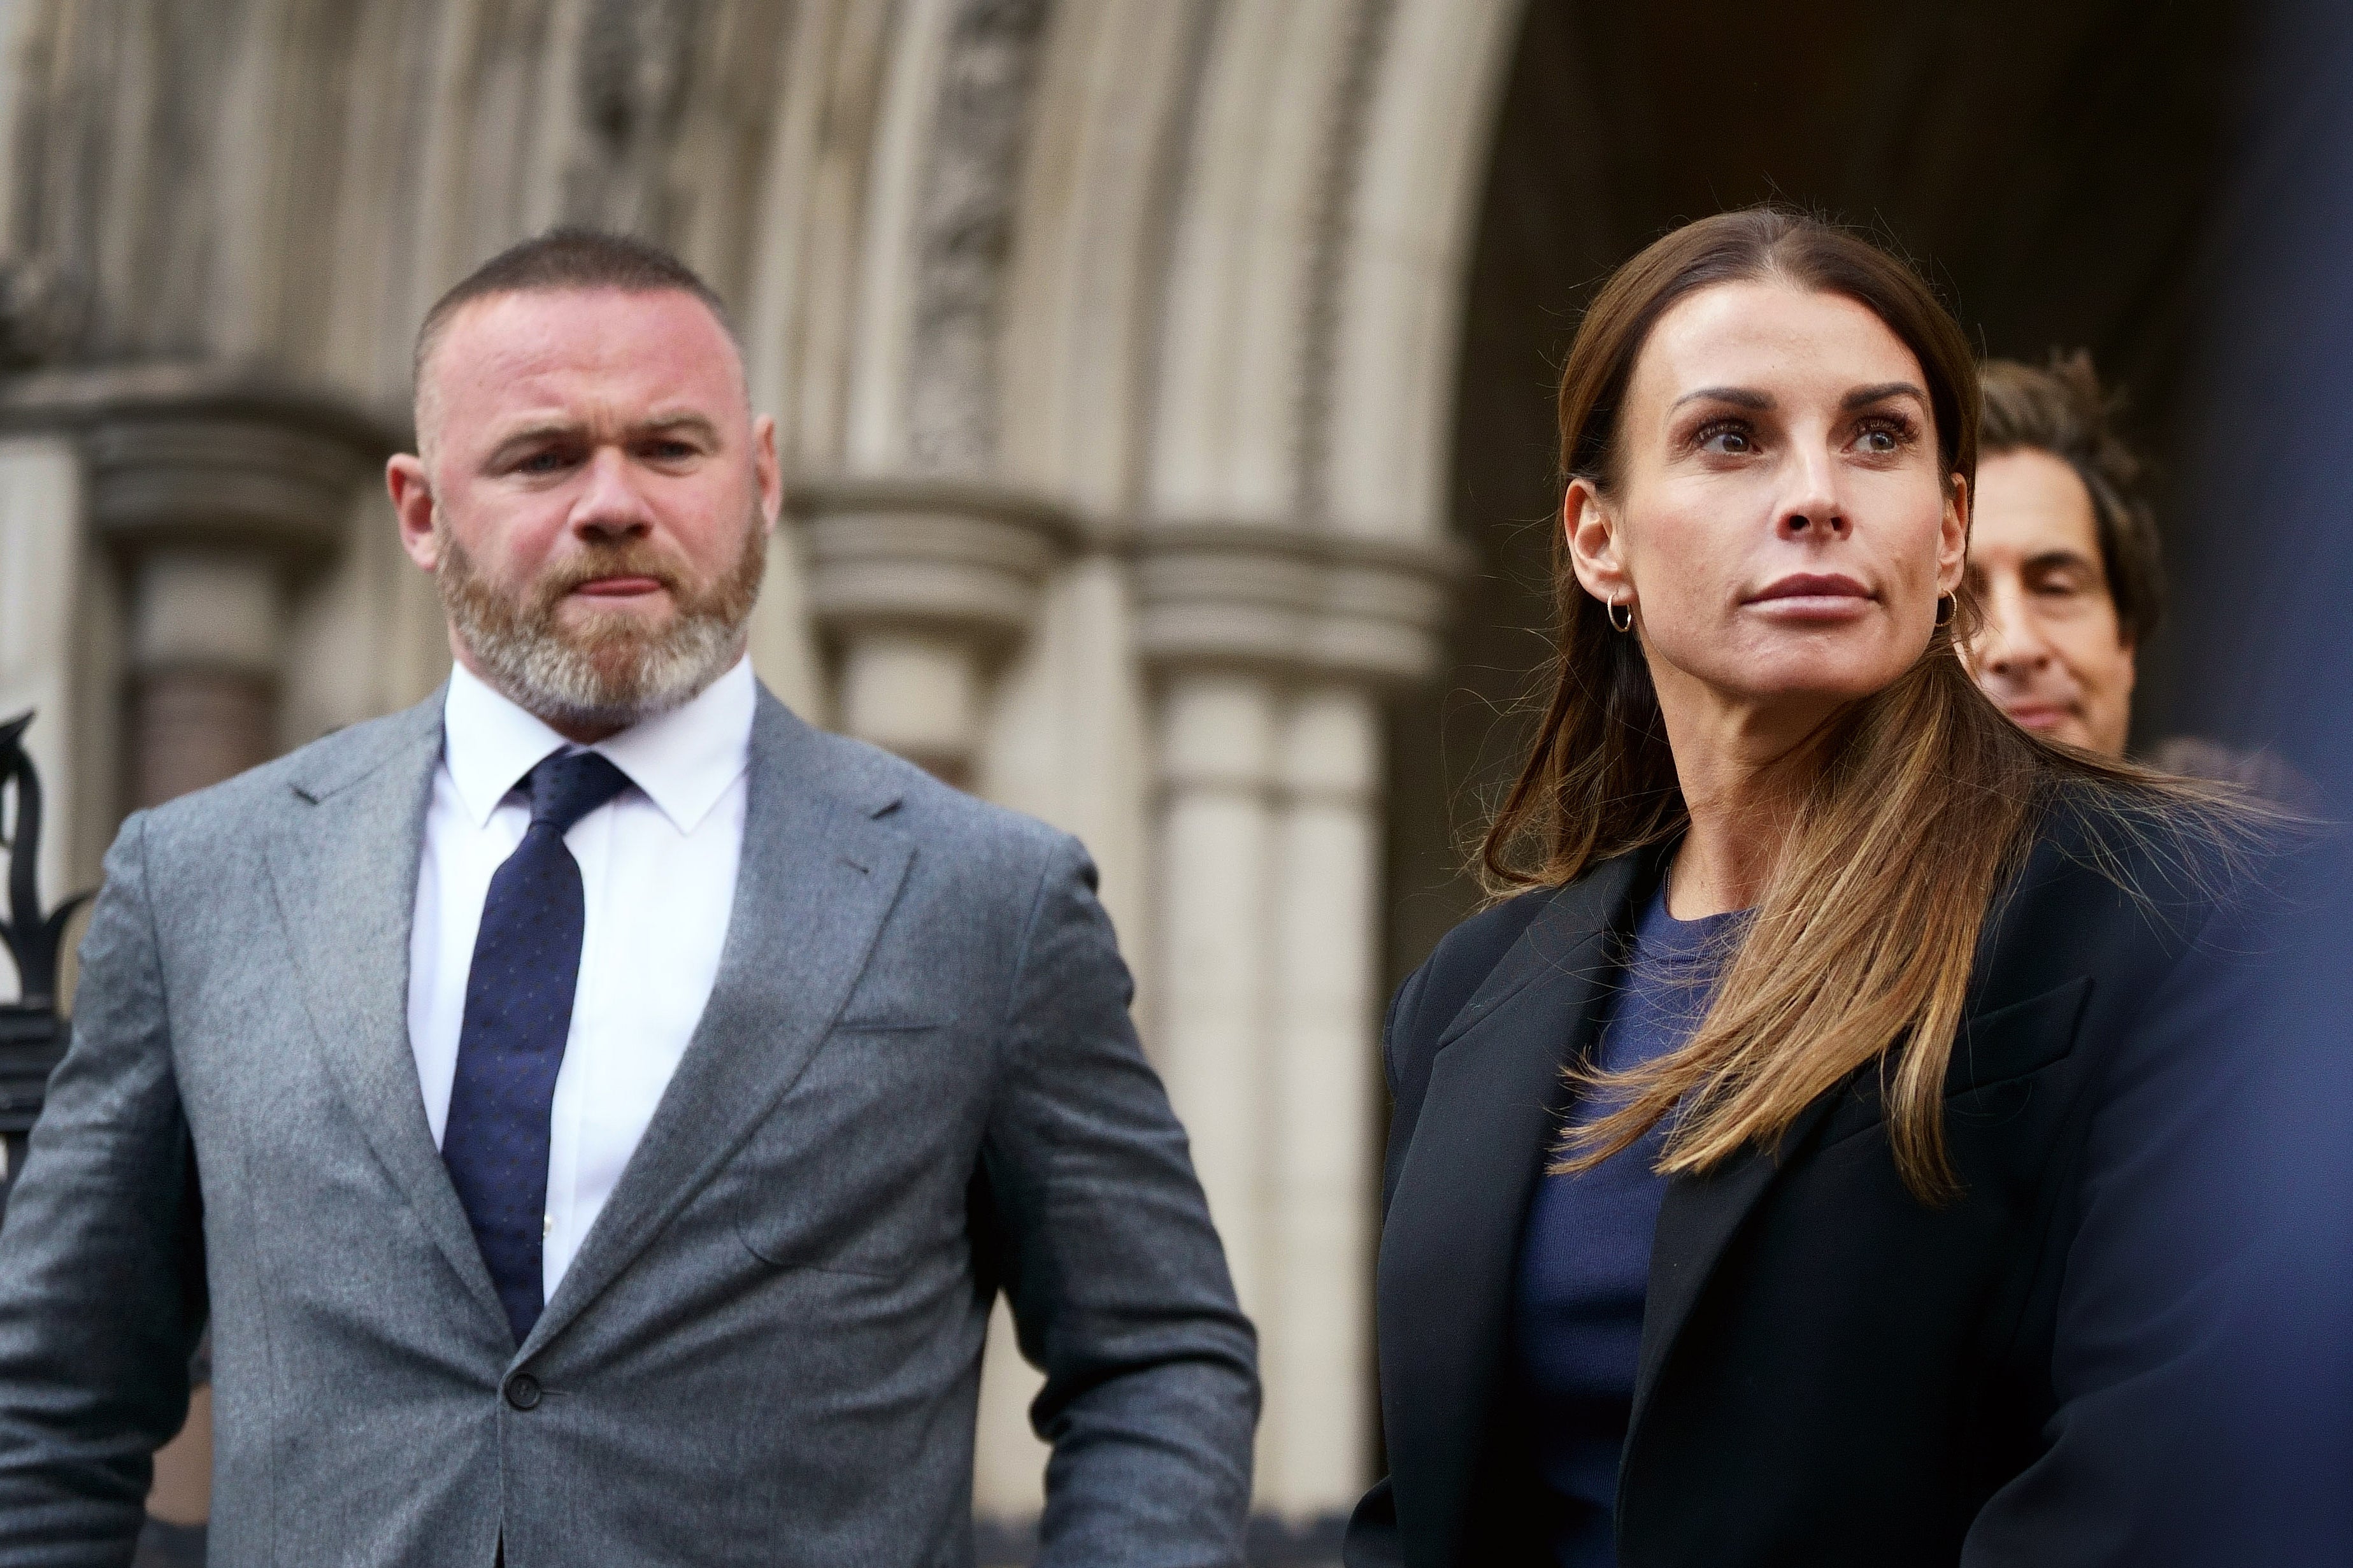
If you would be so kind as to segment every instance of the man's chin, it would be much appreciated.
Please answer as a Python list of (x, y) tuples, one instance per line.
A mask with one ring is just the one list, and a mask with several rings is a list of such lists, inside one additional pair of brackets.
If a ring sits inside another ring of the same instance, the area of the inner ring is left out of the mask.
[(607, 639), (626, 639), (640, 643), (656, 642), (667, 636), (679, 620), (675, 599), (668, 592), (659, 591), (640, 595), (595, 595), (573, 593), (558, 602), (550, 619), (554, 629), (577, 647), (586, 647)]

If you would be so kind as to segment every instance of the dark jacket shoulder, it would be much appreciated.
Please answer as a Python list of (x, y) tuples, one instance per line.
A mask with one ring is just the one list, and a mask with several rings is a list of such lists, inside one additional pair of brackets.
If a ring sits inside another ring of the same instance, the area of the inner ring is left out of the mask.
[(1392, 1002), (1384, 1031), (1384, 1063), (1393, 1104), (1383, 1201), (1393, 1192), (1403, 1155), (1412, 1137), (1440, 1047), (1465, 1026), (1465, 1013), (1500, 1005), (1517, 989), (1514, 980), (1538, 981), (1592, 933), (1595, 923), (1616, 918), (1639, 878), (1656, 862), (1648, 855), (1628, 855), (1603, 862), (1569, 883), (1531, 889), (1493, 905), (1451, 930), (1400, 987)]
[(2243, 942), (2291, 896), (2294, 832), (2256, 815), (2195, 800), (2176, 800), (2134, 786), (2073, 781), (2058, 786), (2040, 811), (2026, 856), (1989, 910), (1977, 963), (1976, 1010), (1990, 1009), (2079, 974), (2105, 973), (2114, 982), (2138, 983), (2162, 972), (2196, 950)]
[(1533, 889), (1490, 906), (1451, 930), (1400, 986), (1390, 1005), (1386, 1036), (1392, 1093), (1396, 1092), (1399, 1047), (1419, 1047), (1418, 1054), (1426, 1058), (1430, 1044), (1460, 1012), (1512, 948), (1563, 889), (1556, 886)]

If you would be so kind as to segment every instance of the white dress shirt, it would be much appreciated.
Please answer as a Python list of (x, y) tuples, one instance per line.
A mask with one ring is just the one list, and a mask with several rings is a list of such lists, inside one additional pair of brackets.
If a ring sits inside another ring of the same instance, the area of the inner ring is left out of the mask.
[[(565, 839), (583, 875), (586, 927), (574, 1012), (553, 1100), (543, 1253), (543, 1290), (550, 1299), (638, 1145), (704, 1010), (717, 974), (741, 857), (755, 683), (746, 658), (690, 702), (587, 748), (607, 756), (635, 785), (578, 820)], [(407, 1022), (427, 1115), (437, 1148), (444, 1135), (459, 1044), (469, 973), (491, 879), (521, 843), (530, 822), (528, 799), (516, 787), (540, 760), (572, 744), (459, 665), (446, 694), (444, 750), (427, 813), (412, 929)]]

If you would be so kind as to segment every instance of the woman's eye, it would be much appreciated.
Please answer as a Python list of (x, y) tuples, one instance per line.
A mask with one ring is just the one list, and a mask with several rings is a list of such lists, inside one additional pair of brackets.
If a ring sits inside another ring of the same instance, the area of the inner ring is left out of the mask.
[(1735, 427), (1717, 426), (1700, 432), (1699, 450), (1715, 455), (1746, 455), (1754, 449), (1749, 436), (1746, 431)]
[(1856, 440), (1857, 447), (1865, 454), (1878, 456), (1893, 455), (1902, 450), (1907, 443), (1910, 431), (1901, 426), (1885, 423), (1874, 423), (1863, 426)]

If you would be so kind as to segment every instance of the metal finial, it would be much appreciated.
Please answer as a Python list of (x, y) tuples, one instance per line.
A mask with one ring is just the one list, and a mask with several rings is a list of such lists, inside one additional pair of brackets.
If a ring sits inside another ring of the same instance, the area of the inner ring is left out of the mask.
[(37, 857), (42, 830), (42, 792), (31, 758), (23, 746), (23, 736), (35, 717), (30, 710), (0, 724), (0, 797), (14, 788), (14, 829), (5, 844), (9, 860), (6, 910), (0, 921), (0, 943), (5, 945), (19, 974), (22, 1007), (53, 1008), (58, 993), (58, 971), (65, 926), (78, 908), (91, 896), (87, 891), (71, 896), (44, 916), (37, 889)]

